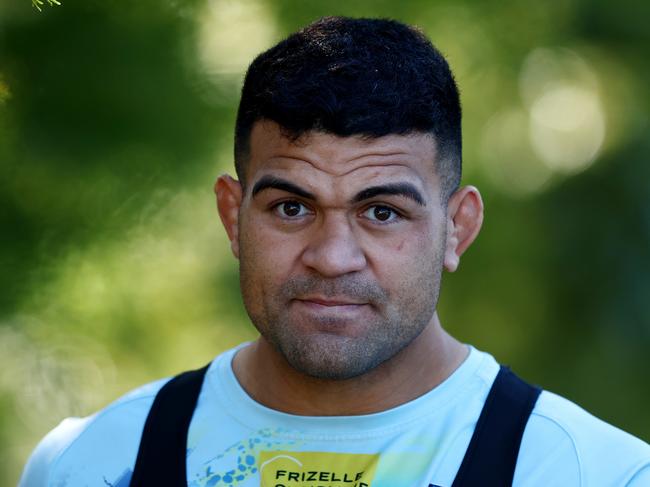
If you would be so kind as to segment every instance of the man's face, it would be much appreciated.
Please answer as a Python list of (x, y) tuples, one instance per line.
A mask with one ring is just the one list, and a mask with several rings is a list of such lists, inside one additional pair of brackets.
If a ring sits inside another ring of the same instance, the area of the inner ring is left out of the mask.
[(246, 309), (263, 338), (272, 344), (295, 369), (313, 377), (329, 379), (344, 379), (361, 375), (394, 356), (417, 337), (432, 319), (436, 308), (446, 240), (446, 211), (441, 202), (439, 181), (434, 170), (435, 148), (433, 138), (423, 134), (405, 136), (391, 135), (371, 140), (313, 132), (293, 142), (283, 136), (279, 127), (271, 122), (257, 122), (252, 132), (250, 158), (246, 171), (247, 185), (239, 208), (238, 239), (234, 248), (240, 259), (241, 288)]

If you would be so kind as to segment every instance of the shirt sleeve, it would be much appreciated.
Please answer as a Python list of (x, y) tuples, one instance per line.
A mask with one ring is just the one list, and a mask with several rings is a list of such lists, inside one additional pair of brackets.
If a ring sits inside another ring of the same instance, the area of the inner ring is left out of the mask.
[(639, 470), (634, 475), (626, 485), (626, 487), (645, 487), (650, 486), (650, 460), (648, 460), (648, 463)]
[(43, 438), (32, 453), (24, 468), (19, 482), (18, 487), (45, 487), (49, 486), (51, 473), (56, 462), (60, 455), (83, 430), (91, 417), (86, 418), (69, 418), (64, 420), (55, 428)]

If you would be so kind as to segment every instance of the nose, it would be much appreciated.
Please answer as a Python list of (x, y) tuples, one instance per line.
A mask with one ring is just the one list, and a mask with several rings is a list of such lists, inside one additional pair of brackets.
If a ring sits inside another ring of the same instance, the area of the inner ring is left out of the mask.
[(334, 277), (363, 270), (367, 264), (366, 257), (352, 226), (345, 215), (331, 215), (325, 217), (320, 225), (314, 229), (309, 242), (302, 255), (303, 264), (326, 277)]

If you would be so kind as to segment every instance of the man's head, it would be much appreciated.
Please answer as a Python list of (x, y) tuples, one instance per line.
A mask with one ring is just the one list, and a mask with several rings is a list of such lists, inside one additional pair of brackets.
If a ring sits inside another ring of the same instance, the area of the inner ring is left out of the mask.
[(275, 121), (287, 136), (294, 139), (309, 131), (321, 131), (345, 137), (353, 135), (375, 138), (390, 134), (428, 133), (432, 135), (436, 144), (435, 161), (431, 161), (440, 177), (445, 201), (458, 187), (461, 176), (461, 112), (458, 91), (447, 62), (422, 33), (404, 24), (391, 20), (327, 17), (314, 22), (258, 56), (249, 67), (244, 83), (235, 130), (235, 159), (239, 180), (246, 184), (246, 170), (250, 149), (250, 136), (254, 123), (260, 120)]
[(434, 323), (442, 269), (455, 270), (460, 256), (479, 232), (483, 209), (477, 189), (468, 187), (457, 190), (460, 176), (460, 112), (457, 89), (446, 62), (421, 33), (394, 21), (327, 18), (314, 23), (259, 56), (250, 67), (244, 84), (236, 131), (236, 166), (241, 183), (223, 175), (216, 186), (220, 215), (230, 238), (233, 253), (240, 259), (241, 288), (247, 312), (267, 343), (297, 371), (318, 378), (344, 379), (361, 375), (396, 356)]

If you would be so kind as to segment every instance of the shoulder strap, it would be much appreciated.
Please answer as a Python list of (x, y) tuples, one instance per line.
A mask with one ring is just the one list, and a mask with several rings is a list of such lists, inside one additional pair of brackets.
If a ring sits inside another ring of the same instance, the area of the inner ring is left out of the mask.
[(542, 389), (528, 384), (519, 378), (508, 367), (502, 366), (492, 386), (478, 421), (467, 451), (452, 486), (459, 487), (483, 485), (493, 487), (510, 487), (512, 483), (521, 441), (525, 427), (540, 393)]
[[(466, 453), (452, 487), (460, 487), (482, 485), (493, 487), (511, 486), (522, 436), (527, 422), (541, 390), (524, 382), (507, 368), (502, 366), (492, 386)], [(186, 487), (186, 446), (188, 429), (208, 365), (201, 369), (180, 374), (163, 386), (157, 394), (145, 423), (130, 487), (144, 487), (154, 485), (163, 485), (178, 487)]]
[(155, 398), (145, 423), (130, 487), (143, 487), (157, 485), (163, 485), (173, 487), (186, 487), (186, 453), (187, 435), (191, 419), (196, 405), (208, 364), (201, 369), (183, 373), (173, 378), (160, 389)]

